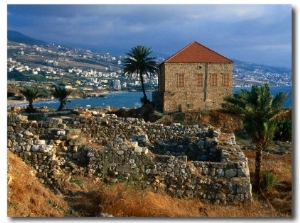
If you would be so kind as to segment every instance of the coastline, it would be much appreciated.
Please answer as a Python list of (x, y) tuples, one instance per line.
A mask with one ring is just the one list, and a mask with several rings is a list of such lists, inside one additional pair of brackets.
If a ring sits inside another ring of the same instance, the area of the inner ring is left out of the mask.
[(28, 104), (29, 103), (25, 100), (7, 100), (7, 107), (16, 106), (24, 104)]
[[(121, 95), (125, 93), (142, 93), (139, 91), (135, 92), (127, 91), (104, 91), (100, 93), (99, 92), (98, 96), (93, 96), (85, 98), (86, 97), (69, 97), (68, 100), (70, 102), (74, 100), (77, 101), (80, 99), (79, 101), (84, 100), (86, 100), (86, 104), (89, 105), (94, 105), (92, 104), (95, 99), (96, 98), (101, 98), (105, 96), (104, 98), (108, 98), (106, 96), (109, 98), (104, 100), (110, 100), (110, 102), (106, 101), (101, 101), (105, 103), (101, 104), (96, 105), (101, 106), (108, 105), (108, 103), (113, 102), (115, 105), (115, 101), (121, 100), (116, 97), (113, 100), (109, 95)], [(24, 100), (8, 100), (7, 98), (7, 107), (8, 109), (12, 107), (24, 107), (28, 105), (28, 101)], [(42, 99), (38, 99), (34, 101), (34, 105), (36, 103), (42, 103), (44, 102), (48, 104), (49, 102), (50, 104), (55, 103), (55, 104), (59, 101), (56, 99), (49, 99), (51, 98), (45, 99), (46, 98)], [(272, 86), (271, 89), (273, 94), (275, 94), (279, 92), (281, 88), (289, 88), (288, 90), (291, 94), (292, 90), (291, 86), (281, 86), (283, 87), (277, 86)], [(291, 107), (292, 101), (292, 97), (289, 97), (287, 101), (287, 105), (283, 106), (286, 107)], [(238, 89), (242, 89), (245, 87), (234, 87), (233, 92), (240, 90)], [(137, 96), (135, 96), (136, 98), (136, 102), (139, 103), (139, 100), (141, 95)], [(122, 100), (127, 100), (127, 98), (121, 98), (122, 102), (124, 101)], [(146, 91), (146, 93), (153, 92), (151, 91)], [(134, 102), (130, 101), (131, 105)], [(82, 105), (75, 105), (79, 107)], [(123, 106), (127, 108), (127, 105)], [(81, 103), (83, 102), (78, 102)]]
[[(28, 101), (24, 100), (7, 100), (7, 108), (10, 107), (23, 105), (22, 106), (28, 105)], [(32, 103), (44, 102), (51, 101), (53, 101), (53, 99), (45, 99), (43, 100), (36, 100)]]
[[(8, 100), (7, 98), (7, 108), (17, 106), (24, 105), (24, 106), (28, 104), (28, 101), (24, 100)], [(130, 92), (128, 91), (105, 91), (98, 94), (101, 95), (108, 95), (114, 93), (119, 93)], [(39, 100), (35, 100), (34, 103), (44, 102), (53, 101), (57, 99), (41, 99)], [(68, 98), (69, 100), (74, 99), (84, 99), (84, 97), (72, 97)]]

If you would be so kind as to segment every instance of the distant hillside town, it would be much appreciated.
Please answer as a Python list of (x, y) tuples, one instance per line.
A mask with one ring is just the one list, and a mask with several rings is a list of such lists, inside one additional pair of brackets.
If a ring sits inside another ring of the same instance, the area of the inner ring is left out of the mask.
[[(81, 87), (83, 91), (104, 90), (122, 90), (137, 91), (140, 87), (140, 83), (137, 76), (128, 80), (122, 73), (122, 61), (125, 55), (114, 56), (109, 53), (95, 53), (89, 50), (85, 50), (77, 48), (68, 48), (53, 44), (44, 46), (23, 44), (9, 41), (7, 48), (8, 53), (7, 68), (7, 76), (8, 81), (47, 82), (62, 82), (68, 86), (66, 87)], [(154, 90), (157, 86), (157, 76), (145, 77), (145, 84), (148, 90)]]
[[(29, 43), (23, 43), (18, 38), (18, 42), (12, 41), (8, 37), (7, 50), (7, 76), (8, 84), (15, 84), (21, 81), (22, 82), (48, 84), (60, 82), (65, 84), (67, 88), (74, 88), (85, 94), (90, 94), (87, 92), (116, 91), (140, 91), (141, 87), (138, 75), (129, 79), (124, 75), (122, 62), (126, 54), (120, 55), (113, 55), (108, 52), (95, 52), (85, 49), (73, 47), (68, 47), (47, 43), (40, 45), (41, 41), (36, 44), (33, 40)], [(268, 83), (272, 86), (288, 86), (292, 85), (292, 71), (287, 68), (281, 68), (247, 63), (238, 60), (234, 60), (233, 79), (233, 87), (245, 87), (261, 83)], [(158, 74), (150, 77), (145, 76), (144, 82), (147, 90), (152, 91), (157, 90), (158, 82)], [(161, 63), (168, 58), (156, 57), (157, 63)]]

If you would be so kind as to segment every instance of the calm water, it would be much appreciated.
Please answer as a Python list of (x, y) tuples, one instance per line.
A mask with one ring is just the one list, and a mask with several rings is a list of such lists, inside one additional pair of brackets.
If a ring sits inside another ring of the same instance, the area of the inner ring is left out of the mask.
[[(108, 106), (118, 108), (127, 107), (125, 108), (141, 107), (140, 99), (143, 95), (142, 92), (119, 92), (115, 93), (110, 93), (105, 96), (107, 97), (94, 97), (78, 99), (69, 99), (65, 107), (66, 108), (73, 108), (80, 107), (85, 108), (89, 106), (94, 107), (104, 107)], [(282, 87), (271, 87), (272, 94), (275, 95), (279, 92), (282, 91), (286, 92), (290, 94), (289, 98), (285, 101), (284, 107), (292, 107), (292, 86), (284, 86)], [(51, 101), (47, 101), (35, 102), (33, 103), (34, 107), (42, 107), (46, 106), (49, 108), (57, 109), (59, 105), (58, 99)], [(152, 92), (146, 92), (148, 98), (152, 100)], [(237, 88), (234, 88), (233, 91), (235, 93), (241, 89), (241, 87)], [(27, 104), (23, 104), (23, 106), (27, 106)], [(249, 87), (245, 89), (250, 89)]]

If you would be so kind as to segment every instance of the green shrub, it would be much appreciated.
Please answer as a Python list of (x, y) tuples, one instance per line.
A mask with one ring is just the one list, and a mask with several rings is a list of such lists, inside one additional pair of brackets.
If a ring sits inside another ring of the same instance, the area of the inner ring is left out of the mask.
[(201, 115), (203, 116), (208, 114), (208, 110), (204, 109), (203, 108), (200, 112)]
[(146, 101), (145, 101), (142, 106), (140, 110), (140, 114), (141, 118), (142, 118), (146, 121), (148, 121), (152, 118), (150, 117), (153, 116), (154, 112), (154, 103)]
[(174, 123), (175, 122), (184, 123), (185, 117), (185, 113), (181, 112), (177, 112), (172, 114), (173, 118)]
[(262, 188), (262, 189), (267, 190), (272, 189), (272, 186), (273, 188), (275, 182), (274, 175), (268, 172), (264, 172), (262, 176), (261, 184)]
[(32, 113), (27, 115), (28, 119), (29, 120), (34, 121), (32, 120), (39, 121), (44, 120), (45, 119), (45, 115), (42, 113)]
[(70, 182), (75, 184), (81, 187), (83, 184), (82, 180), (78, 180), (74, 179), (75, 180), (70, 180)]
[(276, 130), (274, 137), (274, 140), (287, 141), (292, 141), (292, 120), (290, 119), (285, 119), (278, 121), (278, 122)]

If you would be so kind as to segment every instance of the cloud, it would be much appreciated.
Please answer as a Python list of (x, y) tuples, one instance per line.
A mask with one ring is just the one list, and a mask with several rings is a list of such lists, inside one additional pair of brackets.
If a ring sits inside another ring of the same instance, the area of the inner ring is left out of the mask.
[(271, 51), (276, 55), (276, 47), (291, 44), (291, 5), (242, 5), (226, 4), (222, 5), (188, 4), (159, 4), (155, 5), (147, 4), (135, 5), (131, 4), (97, 5), (73, 5), (8, 5), (8, 28), (16, 30), (35, 38), (63, 44), (68, 43), (83, 46), (98, 46), (98, 48), (117, 48), (126, 50), (138, 44), (143, 44), (151, 48), (155, 51), (163, 51), (167, 54), (172, 54), (193, 41), (197, 41), (227, 56), (238, 55), (242, 55), (245, 48), (253, 46), (257, 50), (261, 47), (270, 46), (266, 50)]

